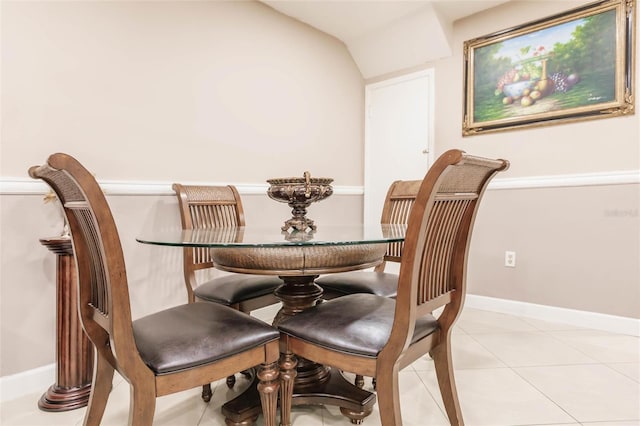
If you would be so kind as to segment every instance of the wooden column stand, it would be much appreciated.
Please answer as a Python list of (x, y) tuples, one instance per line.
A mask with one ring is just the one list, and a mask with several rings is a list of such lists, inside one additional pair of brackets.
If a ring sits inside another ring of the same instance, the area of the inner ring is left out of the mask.
[(57, 336), (56, 345), (57, 376), (55, 383), (43, 394), (38, 403), (38, 407), (42, 410), (55, 412), (71, 410), (87, 406), (91, 388), (93, 364), (93, 349), (91, 343), (84, 333), (78, 315), (77, 287), (76, 283), (77, 275), (71, 239), (67, 235), (57, 237), (40, 239), (41, 244), (57, 255), (56, 288), (56, 331)]

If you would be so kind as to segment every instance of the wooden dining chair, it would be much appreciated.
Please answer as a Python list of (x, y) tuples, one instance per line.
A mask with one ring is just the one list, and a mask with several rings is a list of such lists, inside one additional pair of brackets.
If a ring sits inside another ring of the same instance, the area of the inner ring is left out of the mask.
[(279, 332), (272, 326), (222, 304), (210, 303), (194, 303), (179, 305), (132, 321), (128, 284), (122, 247), (114, 219), (102, 190), (92, 175), (74, 158), (65, 154), (53, 154), (43, 166), (35, 166), (29, 169), (30, 176), (44, 180), (54, 191), (61, 202), (70, 227), (78, 274), (78, 308), (83, 328), (95, 348), (96, 358), (91, 393), (84, 421), (84, 425), (100, 425), (112, 386), (114, 371), (118, 371), (130, 386), (129, 425), (152, 425), (157, 397), (204, 385), (237, 372), (258, 366), (259, 390), (265, 424), (275, 426), (279, 374), (277, 366)]
[[(247, 313), (279, 302), (273, 291), (283, 283), (277, 276), (268, 276), (237, 274), (230, 274), (200, 283), (197, 278), (197, 271), (214, 268), (214, 265), (207, 248), (198, 247), (194, 248), (186, 247), (183, 253), (184, 275), (189, 303), (198, 300), (220, 303)], [(239, 194), (235, 186), (214, 186), (184, 185), (175, 182), (172, 187), (177, 195), (183, 229), (207, 229), (219, 227), (245, 226), (243, 205)]]
[[(316, 279), (316, 283), (323, 289), (323, 300), (328, 300), (350, 294), (361, 293), (375, 294), (380, 296), (396, 298), (397, 292), (398, 274), (391, 272), (384, 272), (388, 262), (400, 263), (402, 254), (403, 242), (389, 243), (382, 263), (376, 266), (373, 271), (353, 271), (324, 275)], [(407, 224), (410, 213), (422, 181), (418, 180), (399, 180), (393, 182), (388, 189), (383, 206), (381, 224)], [(360, 388), (364, 387), (364, 379), (362, 375), (356, 375), (354, 382)], [(373, 379), (373, 387), (377, 387), (375, 379)]]
[[(437, 159), (423, 180), (409, 218), (400, 268), (396, 299), (365, 293), (348, 295), (327, 301), (296, 315), (284, 319), (279, 325), (281, 333), (281, 425), (289, 425), (296, 357), (300, 357), (346, 371), (376, 378), (380, 417), (383, 426), (402, 426), (399, 392), (398, 371), (429, 352), (434, 361), (435, 369), (446, 411), (451, 425), (462, 425), (463, 421), (456, 389), (451, 354), (451, 331), (464, 303), (466, 287), (466, 269), (471, 233), (479, 204), (487, 185), (496, 173), (507, 169), (509, 163), (504, 160), (494, 160), (471, 156), (459, 150), (449, 150)], [(436, 317), (431, 313), (442, 307), (441, 314)]]
[[(316, 279), (316, 283), (323, 288), (323, 299), (327, 300), (354, 293), (368, 293), (388, 297), (396, 297), (398, 274), (385, 272), (387, 262), (399, 263), (402, 255), (403, 242), (389, 243), (382, 263), (376, 266), (373, 271), (353, 271), (324, 275)], [(384, 202), (380, 224), (399, 224), (406, 225), (421, 183), (421, 180), (399, 180), (392, 183), (389, 188)]]
[[(198, 280), (198, 272), (215, 267), (208, 248), (200, 247), (184, 247), (183, 252), (183, 270), (189, 304), (197, 301), (213, 302), (229, 306), (245, 313), (278, 303), (279, 302), (273, 291), (283, 283), (277, 276), (266, 276), (231, 273), (202, 282)], [(207, 229), (225, 226), (245, 226), (243, 205), (237, 189), (233, 185), (223, 186), (185, 185), (175, 182), (172, 187), (177, 196), (181, 219), (183, 229)], [(202, 399), (208, 402), (212, 395), (210, 384), (203, 387)], [(236, 380), (234, 375), (227, 377), (227, 387), (233, 387)]]

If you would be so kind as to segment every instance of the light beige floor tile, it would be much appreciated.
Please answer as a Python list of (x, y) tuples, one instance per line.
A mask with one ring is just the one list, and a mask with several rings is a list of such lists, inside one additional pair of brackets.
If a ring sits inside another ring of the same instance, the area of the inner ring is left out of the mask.
[(602, 364), (594, 365), (583, 365), (516, 368), (515, 371), (580, 422), (615, 421), (640, 421), (640, 387), (638, 383)]
[(499, 313), (465, 308), (456, 324), (461, 330), (468, 334), (489, 333), (516, 331), (537, 331), (535, 327), (520, 318), (510, 315)]
[(636, 382), (640, 382), (640, 363), (609, 363), (605, 365), (607, 365), (615, 370), (636, 381)]
[[(465, 334), (460, 333), (452, 337), (452, 352), (454, 369), (485, 368), (498, 368), (507, 366), (470, 336)], [(415, 371), (433, 371), (433, 361), (429, 355), (425, 355), (414, 362), (411, 366)]]
[[(434, 371), (434, 363), (432, 359), (429, 355), (425, 355), (412, 363), (407, 369), (411, 369), (414, 371)], [(454, 368), (458, 368), (454, 360)]]
[(495, 368), (506, 367), (506, 365), (493, 354), (477, 342), (472, 336), (466, 335), (457, 335), (452, 337), (452, 353), (454, 369), (487, 368)]
[(543, 331), (553, 331), (576, 330), (583, 330), (586, 328), (570, 324), (560, 323), (551, 322), (538, 319), (523, 317), (519, 317), (519, 318), (535, 327), (537, 329)]
[(269, 324), (272, 324), (273, 320), (281, 307), (281, 302), (276, 304), (272, 305), (252, 311), (251, 315)]
[[(465, 309), (463, 317), (454, 329), (453, 352), (457, 383), (466, 424), (470, 426), (578, 426), (640, 426), (640, 362), (637, 338), (472, 309)], [(238, 384), (230, 391), (222, 380), (214, 384), (214, 397), (208, 405), (200, 399), (200, 388), (158, 399), (154, 425), (205, 426), (225, 426), (221, 410), (222, 404), (244, 390), (249, 383), (238, 374)], [(401, 399), (405, 425), (427, 426), (447, 424), (431, 360), (427, 355), (400, 373)], [(37, 408), (38, 393), (0, 404), (0, 426), (81, 426), (85, 408), (61, 413), (46, 413)], [(294, 423), (300, 426), (350, 425), (337, 407), (295, 406), (293, 414)], [(102, 424), (108, 426), (127, 424), (129, 406), (129, 386), (117, 373)], [(271, 306), (257, 311), (257, 317), (269, 323), (280, 307)], [(497, 354), (518, 364), (533, 362), (535, 366), (510, 369)], [(376, 403), (374, 411), (364, 424), (372, 426), (381, 424)], [(598, 361), (591, 365), (580, 364), (585, 358)], [(372, 390), (371, 379), (365, 378), (365, 389)], [(577, 365), (543, 365), (560, 361)], [(505, 340), (491, 335), (512, 336)], [(264, 426), (261, 415), (256, 425)], [(554, 346), (548, 338), (556, 339)]]
[[(533, 425), (575, 423), (576, 419), (570, 416), (530, 384), (509, 368), (457, 370), (455, 377), (464, 421), (467, 426)], [(438, 405), (443, 406), (434, 372), (418, 372), (424, 383), (432, 394), (437, 395)]]
[(3, 403), (0, 408), (0, 425), (5, 426), (64, 426), (81, 424), (85, 410), (84, 408), (61, 412), (47, 412), (39, 410), (37, 404), (42, 394), (41, 392), (36, 394), (31, 394)]
[(477, 334), (472, 337), (499, 359), (509, 366), (559, 365), (596, 363), (597, 361), (565, 343), (544, 332), (534, 332), (503, 333), (487, 334)]
[[(407, 370), (399, 372), (399, 381), (401, 396), (401, 407), (403, 426), (444, 426), (449, 424), (443, 412), (436, 403), (433, 397), (423, 384), (417, 373)], [(340, 412), (339, 408), (329, 406), (323, 413), (324, 426), (340, 425), (344, 426), (350, 424)], [(366, 418), (364, 424), (367, 425), (380, 425), (380, 417), (377, 402), (371, 415)]]
[[(195, 388), (185, 391), (160, 397), (156, 399), (156, 405), (153, 422), (154, 426), (187, 425), (197, 425), (202, 415), (207, 404), (201, 398), (201, 388)], [(122, 382), (113, 388), (110, 395), (101, 424), (103, 426), (120, 426), (127, 423), (129, 412), (130, 388), (127, 382)]]
[(154, 426), (195, 425), (197, 425), (202, 417), (208, 404), (201, 399), (201, 388), (197, 388), (161, 397), (157, 399), (156, 408), (153, 422)]
[(640, 338), (633, 336), (616, 334), (593, 330), (564, 331), (549, 332), (549, 334), (576, 348), (590, 357), (602, 362), (612, 363), (625, 362), (640, 362)]
[(319, 406), (294, 406), (292, 410), (291, 420), (293, 425), (323, 426), (323, 416), (326, 411), (325, 407)]

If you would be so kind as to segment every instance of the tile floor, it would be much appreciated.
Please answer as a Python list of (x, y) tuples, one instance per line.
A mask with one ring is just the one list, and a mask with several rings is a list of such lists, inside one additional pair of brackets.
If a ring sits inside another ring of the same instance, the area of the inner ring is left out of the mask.
[[(453, 348), (457, 385), (465, 421), (468, 426), (531, 425), (640, 426), (640, 338), (604, 332), (474, 309), (465, 309), (456, 327)], [(405, 426), (435, 426), (448, 424), (442, 405), (431, 361), (425, 357), (402, 371), (400, 377), (403, 420)], [(220, 412), (221, 405), (247, 384), (239, 375), (235, 390), (228, 390), (223, 381), (216, 383), (213, 399), (207, 404), (200, 399), (200, 389), (158, 398), (154, 424), (177, 426), (224, 426), (224, 420)], [(0, 424), (4, 426), (27, 426), (81, 425), (84, 409), (61, 413), (47, 413), (39, 411), (36, 404), (40, 394), (34, 394), (0, 404)], [(335, 407), (294, 407), (293, 424), (300, 426), (350, 425)], [(102, 424), (117, 426), (127, 424), (129, 389), (123, 379), (117, 376)], [(375, 411), (363, 425), (380, 425), (379, 414)], [(268, 321), (272, 311), (258, 312), (259, 317)], [(371, 388), (371, 381), (367, 378), (365, 387)], [(256, 425), (263, 424), (260, 417)]]

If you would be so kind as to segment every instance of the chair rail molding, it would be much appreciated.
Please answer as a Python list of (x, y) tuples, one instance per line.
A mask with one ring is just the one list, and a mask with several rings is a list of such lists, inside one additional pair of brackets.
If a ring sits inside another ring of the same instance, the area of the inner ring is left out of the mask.
[[(115, 181), (99, 180), (99, 183), (106, 195), (118, 195), (161, 196), (165, 195), (175, 197), (175, 193), (172, 188), (173, 182), (129, 181)], [(35, 195), (48, 193), (49, 189), (48, 186), (40, 182), (26, 178), (8, 178), (2, 177), (0, 180), (0, 195)], [(267, 193), (269, 185), (260, 183), (200, 182), (181, 182), (186, 185), (234, 185), (240, 194), (245, 195), (262, 195)], [(337, 186), (333, 185), (334, 190), (333, 195), (363, 195), (363, 188), (360, 186)]]
[(618, 171), (557, 175), (549, 175), (495, 179), (491, 182), (488, 189), (516, 189), (539, 188), (570, 187), (634, 184), (640, 183), (640, 170), (629, 170), (627, 171)]
[[(624, 171), (617, 171), (521, 177), (505, 178), (496, 178), (489, 185), (488, 190), (541, 188), (572, 187), (633, 184), (640, 184), (640, 170), (626, 170)], [(157, 196), (161, 195), (176, 196), (171, 187), (172, 182), (136, 181), (106, 181), (98, 181), (107, 195), (144, 195)], [(0, 195), (36, 195), (48, 193), (49, 189), (45, 184), (28, 178), (0, 177)], [(241, 195), (261, 195), (267, 192), (268, 184), (256, 183), (182, 182), (191, 185), (235, 185)], [(334, 195), (364, 195), (364, 186), (351, 186), (333, 185)]]

